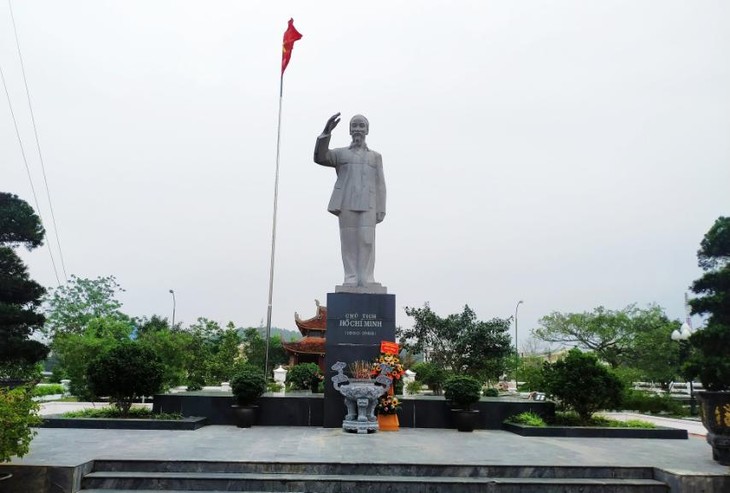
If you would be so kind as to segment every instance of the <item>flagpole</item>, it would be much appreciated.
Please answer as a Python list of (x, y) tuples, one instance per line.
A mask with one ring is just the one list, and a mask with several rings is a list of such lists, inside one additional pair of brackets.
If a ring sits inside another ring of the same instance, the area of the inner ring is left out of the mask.
[(280, 77), (280, 91), (278, 117), (277, 134), (275, 177), (273, 211), (272, 232), (271, 251), (269, 284), (266, 331), (265, 358), (264, 376), (268, 381), (268, 370), (272, 309), (273, 287), (274, 276), (275, 254), (278, 194), (280, 151), (281, 121), (283, 93), (283, 70)]

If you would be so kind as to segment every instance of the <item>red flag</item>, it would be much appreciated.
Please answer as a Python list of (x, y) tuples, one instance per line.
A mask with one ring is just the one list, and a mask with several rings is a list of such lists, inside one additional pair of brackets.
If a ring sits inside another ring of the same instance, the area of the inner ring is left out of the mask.
[(292, 52), (294, 46), (294, 42), (302, 38), (302, 36), (296, 29), (293, 24), (293, 19), (288, 20), (288, 27), (284, 34), (283, 39), (282, 64), (281, 73), (283, 74), (290, 60)]
[(381, 353), (388, 354), (392, 354), (397, 355), (399, 352), (399, 347), (397, 343), (389, 341), (381, 341)]

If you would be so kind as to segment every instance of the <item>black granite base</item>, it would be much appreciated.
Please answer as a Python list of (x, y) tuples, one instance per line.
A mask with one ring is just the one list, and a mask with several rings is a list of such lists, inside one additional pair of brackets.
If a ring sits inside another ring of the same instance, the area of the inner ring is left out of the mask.
[(562, 427), (556, 426), (536, 427), (510, 423), (503, 423), (503, 429), (517, 434), (521, 436), (536, 437), (560, 437), (583, 438), (642, 438), (665, 439), (688, 439), (688, 434), (686, 430), (669, 428), (625, 428), (603, 427)]
[(327, 329), (325, 367), (325, 399), (323, 413), (323, 426), (329, 428), (340, 427), (346, 413), (341, 394), (332, 387), (331, 378), (336, 373), (330, 368), (337, 362), (343, 362), (349, 365), (356, 361), (374, 361), (380, 352), (381, 341), (395, 341), (396, 312), (395, 307), (395, 294), (385, 294), (327, 293)]
[(49, 428), (68, 428), (91, 429), (123, 429), (146, 430), (196, 430), (208, 424), (206, 417), (188, 417), (178, 420), (132, 419), (98, 418), (65, 418), (58, 415), (43, 416), (43, 422), (40, 427)]
[[(284, 396), (266, 395), (258, 400), (259, 409), (255, 426), (324, 426), (324, 400), (322, 394), (310, 395), (288, 395)], [(231, 408), (235, 401), (229, 393), (184, 393), (156, 395), (154, 399), (153, 412), (176, 412), (185, 415), (205, 416), (208, 420), (206, 424), (225, 425), (234, 425), (235, 421)], [(450, 409), (443, 397), (420, 396), (401, 399), (402, 408), (399, 414), (400, 426), (404, 428), (455, 428)], [(546, 401), (541, 402), (522, 399), (498, 398), (484, 398), (474, 406), (481, 412), (477, 429), (500, 429), (504, 420), (511, 416), (530, 411), (548, 419), (554, 415), (554, 403)], [(344, 402), (341, 397), (335, 403), (345, 413)], [(340, 420), (338, 427), (343, 424)]]

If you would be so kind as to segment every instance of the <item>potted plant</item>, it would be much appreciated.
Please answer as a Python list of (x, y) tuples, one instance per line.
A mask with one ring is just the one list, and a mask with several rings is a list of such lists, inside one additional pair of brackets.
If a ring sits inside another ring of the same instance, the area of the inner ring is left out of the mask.
[(705, 271), (704, 275), (693, 283), (691, 287), (692, 291), (701, 297), (690, 300), (692, 314), (709, 314), (705, 328), (694, 333), (689, 340), (694, 350), (685, 368), (686, 375), (691, 378), (698, 377), (706, 390), (696, 393), (700, 403), (700, 414), (703, 424), (708, 430), (707, 440), (713, 449), (713, 459), (724, 465), (730, 465), (730, 348), (730, 286), (730, 217), (720, 217), (706, 234), (697, 253), (699, 266)]
[(264, 377), (259, 370), (252, 367), (245, 367), (235, 374), (231, 380), (231, 390), (236, 400), (236, 404), (232, 406), (236, 419), (238, 427), (243, 428), (251, 427), (255, 423), (257, 405), (253, 405), (259, 397), (266, 391), (266, 382)]
[(479, 415), (479, 411), (470, 408), (479, 401), (481, 392), (481, 385), (479, 381), (472, 377), (464, 375), (450, 377), (444, 384), (445, 398), (452, 406), (452, 411), (458, 431), (470, 432), (475, 429)]

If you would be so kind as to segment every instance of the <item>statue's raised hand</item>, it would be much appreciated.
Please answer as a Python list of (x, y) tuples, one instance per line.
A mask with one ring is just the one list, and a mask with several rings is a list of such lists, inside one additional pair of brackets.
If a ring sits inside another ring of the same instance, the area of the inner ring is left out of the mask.
[(329, 118), (327, 122), (323, 131), (323, 134), (331, 134), (332, 130), (337, 126), (340, 120), (340, 112), (336, 113), (336, 114)]

